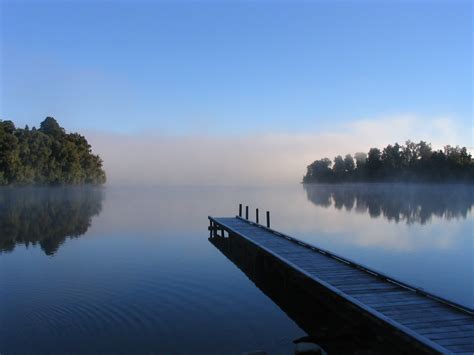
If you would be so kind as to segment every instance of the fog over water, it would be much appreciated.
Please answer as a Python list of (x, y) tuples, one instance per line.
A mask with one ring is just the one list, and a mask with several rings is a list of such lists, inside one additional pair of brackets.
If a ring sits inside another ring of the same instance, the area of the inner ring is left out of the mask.
[(366, 152), (372, 147), (382, 147), (395, 142), (403, 143), (407, 140), (417, 141), (422, 140), (432, 143), (434, 149), (439, 149), (448, 144), (470, 146), (472, 131), (461, 129), (450, 116), (426, 117), (410, 114), (401, 114), (355, 120), (350, 123), (318, 128), (301, 132), (296, 125), (294, 132), (284, 132), (272, 131), (270, 126), (265, 132), (242, 133), (238, 134), (232, 131), (214, 132), (211, 125), (183, 135), (172, 135), (160, 134), (159, 130), (151, 129), (127, 134), (123, 133), (85, 132), (95, 152), (103, 158), (108, 178), (109, 185), (228, 185), (249, 185), (290, 184), (301, 181), (308, 165), (317, 159), (325, 157), (332, 159), (337, 155), (353, 154), (359, 151)]
[(304, 331), (267, 297), (231, 262), (208, 241), (207, 216), (231, 216), (237, 213), (238, 203), (249, 204), (252, 220), (255, 207), (271, 211), (272, 227), (385, 273), (467, 306), (474, 307), (473, 187), (462, 185), (406, 185), (398, 184), (304, 185), (295, 183), (290, 185), (243, 187), (208, 186), (204, 187), (109, 187), (92, 189), (84, 188), (0, 188), (0, 317), (0, 353), (11, 353), (38, 351), (87, 353), (92, 349), (117, 353), (152, 352), (166, 353), (180, 348), (183, 353), (238, 353), (262, 348), (272, 353), (292, 352), (292, 340), (304, 335)]

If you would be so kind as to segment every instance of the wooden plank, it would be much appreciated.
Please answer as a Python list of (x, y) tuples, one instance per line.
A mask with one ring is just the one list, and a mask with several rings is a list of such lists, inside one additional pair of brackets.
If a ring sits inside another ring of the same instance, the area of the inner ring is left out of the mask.
[(308, 267), (308, 271), (317, 272), (322, 275), (326, 274), (331, 275), (343, 274), (350, 275), (361, 275), (362, 273), (358, 270), (352, 268), (344, 267), (340, 265), (327, 267), (322, 267), (318, 265), (309, 265)]
[[(315, 269), (320, 267), (320, 270), (326, 269), (324, 270), (330, 271), (335, 268), (337, 268), (337, 264), (336, 266), (332, 265), (325, 266), (320, 263), (317, 259), (311, 258), (303, 258), (298, 256), (294, 256), (288, 255), (290, 256), (286, 256), (286, 259), (292, 262), (292, 263), (301, 267), (305, 267), (305, 270), (311, 268)], [(340, 267), (339, 270), (341, 270)]]
[[(406, 289), (399, 287), (396, 292), (394, 292), (389, 296), (387, 295), (386, 301), (411, 300), (420, 299), (418, 298), (420, 297), (413, 294), (413, 293)], [(377, 300), (380, 298), (375, 295), (373, 297), (369, 296), (363, 296), (357, 297), (357, 299), (370, 302), (371, 301)]]
[(308, 268), (309, 271), (314, 271), (319, 273), (323, 275), (327, 275), (342, 276), (346, 275), (348, 277), (358, 275), (356, 276), (361, 276), (372, 277), (372, 276), (354, 268), (349, 267), (341, 265), (337, 265), (328, 267), (322, 267), (318, 265), (309, 265)]
[[(281, 251), (282, 254), (297, 255), (308, 255), (314, 257), (315, 257), (315, 253), (311, 250), (297, 246), (288, 248), (288, 245), (284, 245), (288, 243), (283, 240), (279, 243), (276, 245), (281, 245), (286, 247)], [(271, 245), (271, 243), (266, 242), (265, 245)]]
[(446, 321), (454, 319), (455, 316), (451, 315), (448, 313), (440, 314), (437, 312), (427, 310), (423, 310), (419, 312), (412, 311), (412, 312), (408, 311), (396, 312), (397, 311), (389, 312), (380, 312), (385, 315), (403, 324), (409, 326), (409, 322), (414, 319), (428, 321), (434, 321), (440, 319)]
[(367, 275), (367, 274), (358, 270), (346, 269), (339, 269), (341, 270), (319, 272), (321, 273), (320, 274), (325, 276), (329, 278), (350, 280), (352, 278), (356, 277), (360, 279), (364, 279), (368, 281), (373, 281), (384, 282), (385, 284), (385, 281), (371, 275)]
[(419, 329), (428, 325), (430, 325), (434, 328), (442, 326), (460, 325), (467, 324), (472, 324), (473, 322), (470, 317), (458, 316), (457, 318), (451, 319), (443, 319), (433, 320), (428, 322), (422, 319), (418, 319), (408, 320), (404, 322), (407, 326), (413, 329)]
[(463, 331), (457, 331), (433, 333), (423, 334), (425, 336), (431, 339), (446, 339), (463, 338), (467, 338), (474, 339), (474, 330), (465, 330)]
[(300, 250), (305, 250), (306, 252), (304, 253), (305, 257), (306, 257), (312, 260), (317, 260), (318, 262), (318, 266), (336, 266), (341, 265), (341, 264), (334, 260), (318, 253), (308, 248), (303, 247), (301, 246), (295, 245), (294, 248), (296, 248)]
[(329, 283), (334, 286), (339, 288), (342, 286), (358, 286), (356, 285), (374, 286), (383, 284), (385, 283), (375, 280), (365, 280), (364, 278), (344, 279), (333, 279), (325, 277), (321, 277), (321, 278)]
[(305, 269), (306, 271), (321, 275), (322, 276), (357, 276), (362, 275), (360, 271), (358, 270), (347, 268), (345, 269), (341, 267), (325, 268), (320, 268), (313, 265), (310, 265)]
[[(451, 351), (471, 351), (474, 345), (474, 317), (451, 306), (446, 304), (416, 293), (399, 285), (380, 278), (345, 262), (316, 251), (300, 242), (291, 240), (275, 232), (248, 223), (239, 219), (231, 218), (222, 218), (215, 221), (218, 226), (220, 222), (225, 229), (228, 225), (233, 230), (227, 229), (231, 233), (236, 233), (292, 266), (297, 270), (308, 274), (315, 278), (315, 281), (322, 280), (326, 286), (335, 293), (345, 297), (351, 296), (359, 302), (358, 306), (368, 312), (375, 312), (374, 315), (381, 314), (396, 322), (381, 318), (392, 326), (399, 329), (420, 341), (439, 351), (444, 351), (434, 343), (424, 340), (430, 338), (437, 343)], [(418, 333), (413, 333), (406, 328), (397, 326), (398, 322)]]
[(375, 278), (371, 278), (364, 275), (359, 275), (357, 274), (353, 275), (339, 274), (334, 275), (321, 275), (321, 277), (327, 280), (332, 283), (342, 286), (343, 285), (348, 285), (356, 283), (356, 284), (369, 286), (370, 285), (374, 286), (379, 285), (385, 285), (391, 287), (398, 288), (398, 286), (388, 283), (382, 281)]
[(363, 302), (366, 304), (378, 310), (384, 310), (385, 308), (392, 307), (404, 306), (415, 305), (431, 305), (434, 303), (433, 302), (427, 299), (420, 298), (418, 299), (405, 298), (401, 299), (399, 298), (393, 301), (391, 300), (373, 301), (369, 301)]
[(460, 345), (462, 346), (453, 345), (455, 346), (450, 346), (449, 349), (453, 354), (465, 354), (472, 355), (474, 352), (474, 348), (471, 346), (466, 346)]
[(327, 280), (329, 282), (333, 282), (342, 281), (344, 278), (349, 279), (354, 279), (361, 280), (363, 279), (363, 275), (348, 273), (321, 273), (317, 271), (315, 271), (307, 270), (307, 272), (321, 279)]
[(336, 266), (341, 264), (336, 261), (336, 260), (329, 258), (310, 249), (299, 245), (291, 244), (291, 246), (286, 246), (287, 250), (294, 251), (298, 251), (300, 252), (307, 257), (311, 258), (313, 260), (318, 260), (318, 265), (321, 266)]
[(377, 310), (384, 312), (395, 310), (400, 311), (405, 311), (409, 312), (419, 310), (446, 310), (446, 307), (443, 306), (436, 303), (428, 302), (424, 303), (406, 304), (401, 304), (394, 306), (393, 304), (384, 306), (377, 307)]
[(344, 278), (348, 279), (356, 277), (366, 277), (368, 281), (369, 280), (377, 280), (375, 279), (369, 278), (365, 275), (360, 274), (359, 272), (355, 272), (351, 270), (347, 270), (335, 269), (331, 271), (321, 271), (320, 269), (310, 265), (305, 268), (306, 271), (311, 273), (315, 275), (329, 279), (344, 279)]
[(448, 320), (437, 320), (426, 322), (428, 321), (420, 320), (407, 321), (403, 324), (405, 324), (410, 328), (416, 331), (421, 330), (425, 331), (431, 329), (439, 329), (443, 327), (448, 327), (466, 325), (472, 325), (473, 323), (472, 319), (466, 318), (460, 318), (462, 319)]
[(338, 262), (338, 261), (331, 259), (327, 258), (329, 259), (325, 261), (319, 261), (318, 264), (314, 264), (313, 267), (317, 268), (317, 269), (322, 271), (343, 270), (352, 270), (360, 272), (361, 271), (357, 269), (346, 264)]
[[(384, 314), (413, 314), (413, 317), (416, 321), (415, 315), (417, 314), (432, 313), (438, 315), (440, 320), (446, 319), (443, 316), (448, 316), (457, 318), (461, 315), (451, 312), (451, 310), (439, 305), (434, 305), (431, 307), (424, 308), (414, 309), (416, 310), (410, 309), (406, 309), (394, 307), (384, 311)], [(465, 316), (462, 313), (461, 316)]]
[(364, 289), (360, 288), (362, 289), (347, 290), (343, 289), (340, 290), (342, 291), (348, 295), (355, 298), (361, 295), (371, 295), (369, 296), (378, 295), (381, 299), (382, 297), (383, 299), (384, 295), (389, 295), (398, 292), (396, 288), (386, 288), (388, 289), (380, 288), (368, 289)]
[[(378, 300), (373, 300), (369, 302), (365, 302), (363, 303), (381, 312), (387, 312), (398, 309), (396, 308), (406, 306), (407, 309), (411, 306), (426, 306), (427, 309), (429, 309), (432, 303), (423, 303), (421, 302), (401, 299), (389, 300), (385, 300), (382, 298)], [(401, 310), (405, 310), (402, 307)]]
[(433, 313), (426, 311), (424, 312), (399, 313), (391, 312), (385, 312), (383, 313), (398, 322), (408, 325), (413, 321), (418, 321), (422, 320), (427, 321), (434, 321), (438, 319), (442, 319), (444, 321), (455, 320), (459, 319), (457, 315), (453, 315), (448, 313), (441, 316), (437, 313)]
[(402, 290), (394, 292), (388, 295), (382, 299), (377, 295), (360, 295), (356, 297), (359, 300), (364, 303), (369, 302), (378, 302), (381, 304), (387, 304), (396, 302), (413, 301), (423, 300), (427, 300), (426, 298), (419, 296), (415, 295), (407, 290)]
[(314, 261), (313, 263), (305, 261), (306, 262), (295, 262), (294, 264), (300, 267), (304, 268), (305, 271), (310, 272), (323, 276), (344, 276), (348, 277), (363, 276), (359, 272), (355, 270), (345, 269), (340, 267), (324, 268), (319, 268), (314, 266)]
[(362, 275), (355, 275), (351, 276), (343, 275), (321, 275), (321, 277), (329, 282), (335, 286), (341, 285), (362, 284), (369, 285), (388, 284), (376, 279), (368, 278)]
[(380, 298), (380, 296), (378, 295), (359, 295), (354, 298), (358, 299), (362, 302), (371, 301), (382, 301), (380, 302), (391, 300), (403, 300), (408, 299), (408, 297), (413, 295), (410, 291), (402, 289), (398, 290), (400, 291), (393, 292), (389, 295), (385, 295), (384, 298)]
[(471, 349), (474, 349), (474, 339), (471, 337), (462, 337), (464, 338), (459, 338), (441, 339), (437, 339), (436, 342), (437, 343), (447, 347), (453, 345), (463, 345), (470, 346), (470, 350)]
[(440, 326), (440, 327), (433, 328), (433, 326), (424, 328), (419, 328), (418, 327), (417, 332), (424, 335), (425, 334), (429, 334), (446, 333), (462, 331), (472, 331), (474, 336), (474, 324), (466, 324), (464, 325)]

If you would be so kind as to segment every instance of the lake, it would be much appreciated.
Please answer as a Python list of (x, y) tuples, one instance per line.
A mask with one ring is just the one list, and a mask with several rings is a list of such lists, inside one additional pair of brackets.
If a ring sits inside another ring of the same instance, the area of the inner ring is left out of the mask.
[(0, 354), (33, 353), (82, 353), (235, 354), (260, 349), (272, 354), (292, 353), (294, 340), (306, 334), (301, 327), (244, 273), (208, 240), (208, 216), (232, 216), (238, 213), (238, 203), (250, 206), (250, 217), (254, 219), (254, 208), (271, 211), (272, 228), (279, 230), (468, 307), (474, 308), (474, 248), (473, 223), (474, 187), (461, 185), (371, 184), (345, 185), (294, 185), (288, 186), (254, 187), (145, 187), (67, 188), (0, 188)]

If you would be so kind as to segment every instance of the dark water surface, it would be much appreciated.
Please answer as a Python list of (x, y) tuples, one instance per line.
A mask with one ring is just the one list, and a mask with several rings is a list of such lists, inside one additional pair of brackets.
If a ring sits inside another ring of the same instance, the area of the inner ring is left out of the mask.
[(46, 189), (20, 188), (0, 190), (0, 354), (43, 353), (79, 353), (236, 354), (261, 348), (271, 354), (292, 353), (292, 341), (306, 334), (299, 326), (208, 240), (207, 215), (224, 216), (236, 215), (238, 202), (250, 205), (253, 219), (255, 207), (272, 212), (272, 227), (467, 306), (474, 307), (474, 252), (473, 221), (474, 189), (466, 186), (433, 186), (378, 184), (310, 186), (296, 184), (292, 186), (266, 187), (137, 187), (93, 189), (70, 188)]

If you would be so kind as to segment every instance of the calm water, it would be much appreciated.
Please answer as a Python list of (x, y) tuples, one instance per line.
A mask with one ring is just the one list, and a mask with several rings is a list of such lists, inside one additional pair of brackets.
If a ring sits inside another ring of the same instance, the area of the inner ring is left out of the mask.
[(0, 354), (32, 353), (181, 353), (230, 354), (259, 349), (272, 353), (291, 353), (294, 339), (305, 335), (302, 329), (213, 245), (208, 240), (207, 215), (234, 216), (239, 202), (271, 211), (273, 227), (462, 304), (474, 308), (474, 252), (473, 221), (474, 189), (466, 186), (367, 185), (311, 186), (297, 184), (290, 186), (245, 188), (211, 187), (68, 189), (0, 189)]

